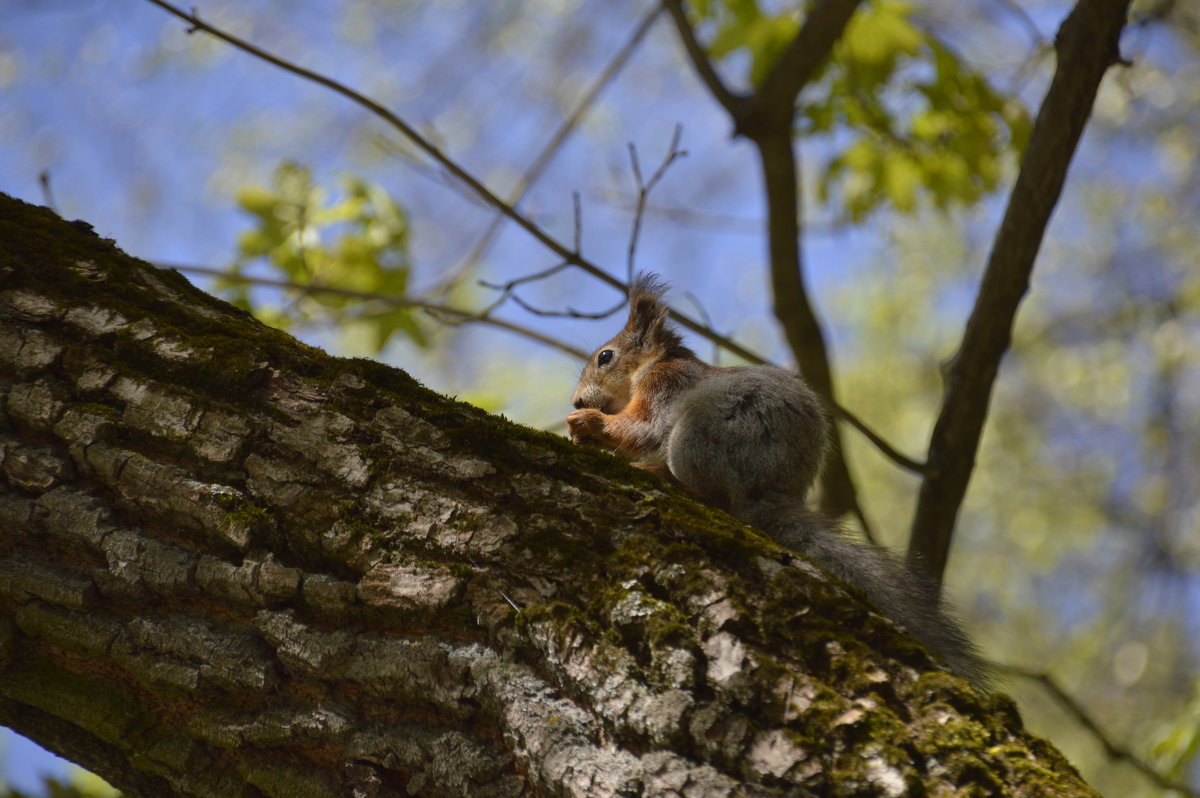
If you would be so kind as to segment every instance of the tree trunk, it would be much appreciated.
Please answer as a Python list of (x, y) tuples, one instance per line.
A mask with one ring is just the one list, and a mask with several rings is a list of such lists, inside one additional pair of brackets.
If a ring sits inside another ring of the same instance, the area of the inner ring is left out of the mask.
[(708, 510), (614, 458), (511, 423), (432, 393), (404, 374), (371, 361), (331, 358), (198, 291), (182, 278), (126, 256), (82, 224), (0, 195), (0, 722), (85, 766), (134, 796), (585, 796), (948, 795), (974, 787), (980, 795), (1093, 795), (1055, 749), (1024, 732), (1013, 706), (936, 669), (925, 651), (848, 589), (722, 514)]

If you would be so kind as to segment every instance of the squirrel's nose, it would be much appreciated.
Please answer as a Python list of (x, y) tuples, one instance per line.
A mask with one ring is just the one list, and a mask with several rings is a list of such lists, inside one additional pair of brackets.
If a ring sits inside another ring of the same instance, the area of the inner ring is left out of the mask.
[(577, 409), (582, 409), (584, 405), (583, 398), (577, 398), (572, 402), (573, 406)]

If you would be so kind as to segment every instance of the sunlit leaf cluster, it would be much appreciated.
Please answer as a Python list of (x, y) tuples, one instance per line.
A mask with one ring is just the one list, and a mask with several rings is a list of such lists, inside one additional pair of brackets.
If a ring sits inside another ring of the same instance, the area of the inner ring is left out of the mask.
[(397, 333), (423, 346), (426, 337), (403, 300), (410, 276), (409, 229), (406, 213), (382, 188), (356, 176), (342, 176), (339, 196), (328, 200), (324, 189), (315, 183), (308, 167), (286, 161), (276, 169), (271, 186), (248, 186), (237, 191), (237, 205), (251, 217), (252, 227), (239, 236), (233, 274), (244, 275), (251, 264), (264, 264), (290, 301), (286, 309), (252, 301), (248, 284), (231, 280), (225, 283), (237, 302), (277, 327), (316, 322), (353, 322), (357, 327), (367, 326), (372, 347), (379, 352)]
[[(121, 794), (96, 776), (85, 771), (79, 771), (77, 777), (66, 783), (53, 778), (44, 778), (40, 792), (36, 794), (36, 798), (120, 798)], [(0, 798), (35, 798), (35, 796), (15, 789), (0, 792)]]
[[(875, 0), (860, 7), (836, 47), (823, 79), (801, 98), (797, 131), (804, 134), (828, 134), (833, 148), (819, 181), (822, 201), (837, 200), (845, 216), (857, 222), (882, 205), (909, 213), (925, 203), (941, 209), (972, 203), (997, 187), (1006, 163), (1023, 149), (1030, 127), (1029, 116), (1020, 101), (997, 90), (935, 34), (917, 27), (911, 17), (912, 7), (903, 0)], [(773, 11), (755, 0), (712, 0), (695, 4), (698, 16), (716, 30), (708, 49), (713, 57), (728, 60), (733, 53), (748, 58), (750, 83), (758, 85), (802, 22), (794, 7)]]

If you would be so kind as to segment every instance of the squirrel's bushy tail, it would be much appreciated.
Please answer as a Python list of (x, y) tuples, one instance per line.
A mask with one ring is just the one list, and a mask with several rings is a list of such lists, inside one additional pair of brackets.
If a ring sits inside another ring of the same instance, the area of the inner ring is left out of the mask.
[(755, 502), (749, 509), (735, 508), (735, 515), (765, 531), (780, 545), (807, 556), (823, 568), (849, 584), (861, 589), (888, 617), (902, 626), (943, 660), (950, 670), (983, 689), (988, 687), (988, 673), (974, 646), (960, 624), (945, 611), (936, 589), (929, 579), (907, 567), (890, 552), (880, 547), (856, 543), (846, 539), (833, 520), (784, 499)]

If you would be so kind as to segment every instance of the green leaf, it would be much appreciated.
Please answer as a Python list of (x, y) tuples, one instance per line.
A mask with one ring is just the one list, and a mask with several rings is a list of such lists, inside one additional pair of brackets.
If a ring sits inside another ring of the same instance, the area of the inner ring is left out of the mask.
[[(236, 269), (259, 262), (291, 285), (291, 318), (285, 318), (278, 309), (251, 306), (255, 293), (238, 286), (237, 298), (263, 319), (277, 326), (293, 323), (343, 325), (345, 313), (357, 309), (365, 300), (319, 289), (338, 288), (387, 297), (404, 297), (410, 271), (407, 213), (383, 188), (354, 175), (338, 179), (339, 192), (329, 199), (324, 188), (315, 182), (307, 166), (285, 161), (275, 171), (270, 188), (248, 186), (237, 192), (238, 204), (250, 217), (251, 227), (238, 235)], [(407, 306), (358, 319), (358, 323), (370, 326), (372, 343), (378, 350), (398, 333), (424, 347), (428, 340)]]

